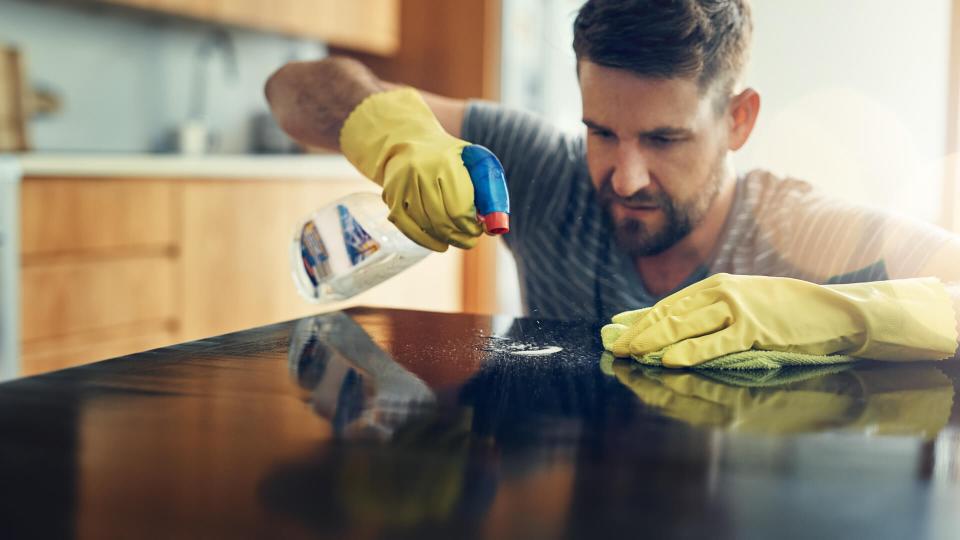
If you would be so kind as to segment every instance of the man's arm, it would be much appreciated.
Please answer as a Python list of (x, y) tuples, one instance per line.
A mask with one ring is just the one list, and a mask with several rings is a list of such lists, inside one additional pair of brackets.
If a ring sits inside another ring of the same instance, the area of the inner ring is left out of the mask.
[[(400, 87), (395, 84), (380, 80), (362, 63), (346, 57), (330, 57), (317, 61), (288, 63), (271, 75), (265, 86), (265, 95), (278, 125), (293, 138), (304, 145), (339, 150), (339, 135), (344, 122), (352, 111), (369, 95)], [(423, 98), (446, 132), (455, 137), (460, 137), (466, 102), (419, 91)]]
[[(791, 270), (800, 273), (801, 280), (778, 277), (717, 274), (661, 300), (654, 308), (617, 314), (601, 334), (606, 348), (618, 356), (642, 357), (661, 352), (663, 364), (672, 367), (696, 365), (732, 353), (753, 349), (806, 353), (815, 355), (838, 354), (881, 360), (936, 360), (957, 355), (958, 324), (960, 309), (960, 238), (923, 222), (836, 201), (812, 193), (758, 221), (758, 227), (775, 226), (762, 236), (775, 250), (782, 250)], [(776, 228), (775, 218), (792, 220), (792, 227)]]
[[(755, 236), (768, 244), (759, 249), (772, 248), (789, 262), (790, 268), (798, 269), (800, 278), (820, 283), (847, 283), (868, 280), (936, 277), (944, 284), (953, 301), (957, 319), (958, 336), (960, 336), (960, 237), (926, 222), (829, 197), (818, 191), (811, 191), (785, 203), (775, 202), (766, 206), (775, 210), (760, 213), (756, 223), (761, 233)], [(767, 275), (763, 267), (753, 273)]]
[[(417, 89), (389, 84), (380, 80), (361, 63), (344, 58), (328, 58), (320, 61), (288, 64), (272, 75), (265, 86), (265, 94), (277, 122), (291, 137), (308, 146), (318, 146), (340, 151), (360, 173), (383, 188), (383, 200), (389, 209), (388, 218), (410, 239), (428, 249), (444, 252), (450, 244), (465, 249), (473, 247), (484, 230), (477, 218), (474, 196), (475, 190), (467, 162), (480, 169), (482, 178), (502, 178), (502, 167), (490, 152), (452, 135), (448, 131), (459, 133), (465, 107), (456, 101), (429, 96), (433, 107)], [(498, 212), (487, 212), (496, 218)], [(463, 155), (470, 148), (469, 157)]]

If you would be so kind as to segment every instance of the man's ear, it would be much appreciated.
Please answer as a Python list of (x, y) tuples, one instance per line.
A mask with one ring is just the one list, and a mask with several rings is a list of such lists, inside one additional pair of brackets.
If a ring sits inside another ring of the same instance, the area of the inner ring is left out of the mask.
[(730, 99), (729, 110), (731, 121), (728, 142), (728, 148), (733, 151), (739, 150), (747, 141), (753, 129), (760, 110), (760, 95), (750, 87)]

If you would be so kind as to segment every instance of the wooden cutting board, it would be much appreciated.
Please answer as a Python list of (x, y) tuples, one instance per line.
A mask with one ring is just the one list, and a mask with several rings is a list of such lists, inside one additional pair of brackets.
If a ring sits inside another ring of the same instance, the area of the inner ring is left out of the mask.
[(30, 146), (27, 130), (28, 108), (27, 79), (21, 54), (16, 48), (0, 46), (0, 152), (28, 151)]

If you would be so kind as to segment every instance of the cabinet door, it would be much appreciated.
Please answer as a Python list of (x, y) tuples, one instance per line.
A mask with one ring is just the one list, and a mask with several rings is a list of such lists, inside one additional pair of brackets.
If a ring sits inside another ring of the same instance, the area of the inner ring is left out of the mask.
[(175, 228), (178, 200), (175, 182), (154, 180), (26, 178), (21, 189), (21, 310), (22, 374), (34, 374), (176, 342), (176, 325), (178, 240)]
[(299, 297), (291, 277), (290, 246), (296, 226), (313, 210), (349, 193), (377, 190), (371, 183), (358, 177), (336, 181), (193, 181), (184, 186), (182, 263), (181, 272), (183, 284), (181, 318), (182, 340), (195, 339), (294, 318), (351, 305), (373, 305), (455, 312), (462, 309), (462, 250), (453, 249), (443, 254), (434, 254), (405, 272), (343, 304), (317, 306)]
[(173, 321), (175, 303), (174, 260), (163, 256), (130, 258), (58, 261), (24, 266), (21, 277), (24, 293), (22, 339), (27, 342), (137, 323), (153, 321)]
[(166, 256), (160, 256), (56, 260), (26, 265), (22, 269), (22, 373), (29, 374), (62, 368), (169, 344), (176, 341), (176, 307), (175, 260)]

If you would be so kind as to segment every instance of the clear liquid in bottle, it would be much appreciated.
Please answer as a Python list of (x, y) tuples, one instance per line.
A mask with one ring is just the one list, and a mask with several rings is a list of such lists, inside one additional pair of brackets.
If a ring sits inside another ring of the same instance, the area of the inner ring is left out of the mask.
[(387, 219), (388, 209), (377, 193), (361, 192), (346, 196), (312, 213), (296, 230), (290, 251), (293, 278), (299, 292), (311, 302), (323, 303), (348, 299), (396, 275), (429, 255), (431, 251), (418, 245), (409, 239)]

